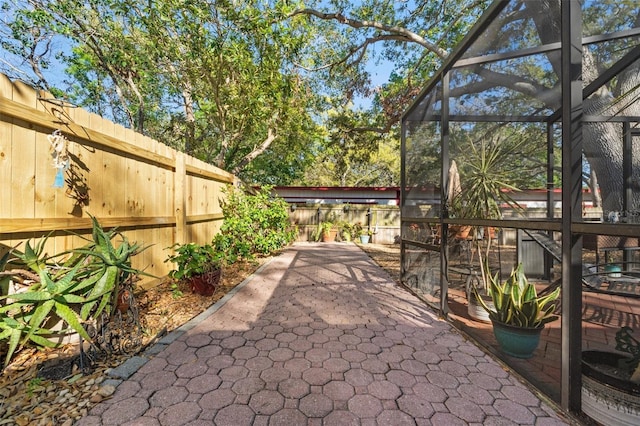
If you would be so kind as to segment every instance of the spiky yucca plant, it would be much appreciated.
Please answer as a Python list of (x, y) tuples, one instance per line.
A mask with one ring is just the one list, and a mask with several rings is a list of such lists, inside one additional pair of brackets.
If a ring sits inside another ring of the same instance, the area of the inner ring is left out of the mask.
[(499, 282), (497, 273), (493, 276), (486, 272), (489, 284), (488, 293), (492, 299), (495, 309), (490, 308), (483, 300), (475, 287), (472, 289), (481, 305), (488, 312), (490, 320), (509, 325), (526, 328), (539, 328), (558, 318), (554, 313), (555, 307), (554, 303), (560, 292), (560, 286), (545, 296), (538, 296), (534, 285), (529, 283), (520, 262), (512, 271), (510, 275), (503, 283)]

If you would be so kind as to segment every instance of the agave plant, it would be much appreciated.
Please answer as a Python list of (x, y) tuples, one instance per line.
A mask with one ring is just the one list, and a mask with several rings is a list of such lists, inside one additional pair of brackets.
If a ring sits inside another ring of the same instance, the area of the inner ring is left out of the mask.
[(492, 275), (487, 273), (489, 285), (488, 292), (492, 299), (495, 309), (490, 308), (483, 300), (475, 287), (472, 289), (481, 305), (488, 312), (490, 320), (509, 325), (526, 328), (541, 328), (547, 323), (553, 321), (558, 318), (554, 314), (555, 306), (554, 302), (558, 298), (560, 291), (560, 286), (550, 293), (543, 296), (538, 296), (534, 285), (529, 283), (520, 262), (512, 271), (510, 275), (503, 283), (499, 283), (498, 274)]
[(0, 340), (8, 339), (8, 349), (5, 361), (6, 367), (16, 349), (30, 341), (39, 346), (52, 347), (56, 345), (45, 337), (54, 333), (45, 325), (51, 317), (57, 317), (68, 324), (68, 328), (61, 333), (75, 331), (86, 340), (92, 341), (83, 324), (90, 318), (96, 318), (105, 312), (111, 313), (119, 292), (119, 286), (131, 275), (144, 273), (131, 267), (131, 258), (143, 250), (138, 244), (130, 244), (123, 235), (119, 244), (114, 245), (112, 241), (119, 233), (114, 230), (107, 232), (102, 229), (96, 219), (92, 217), (93, 227), (92, 238), (85, 246), (49, 257), (44, 250), (48, 235), (34, 245), (30, 241), (26, 241), (24, 252), (12, 250), (16, 262), (24, 266), (2, 272), (3, 277), (9, 276), (18, 280), (26, 278), (33, 283), (24, 291), (9, 295), (5, 294), (0, 297)]

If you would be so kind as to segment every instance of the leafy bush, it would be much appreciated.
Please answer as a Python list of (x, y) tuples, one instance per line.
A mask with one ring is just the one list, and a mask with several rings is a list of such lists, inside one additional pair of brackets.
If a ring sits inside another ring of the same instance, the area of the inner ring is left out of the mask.
[(222, 207), (225, 218), (219, 234), (214, 237), (213, 244), (227, 262), (232, 263), (241, 258), (252, 259), (257, 255), (269, 255), (294, 241), (298, 230), (290, 224), (288, 212), (288, 204), (282, 198), (271, 196), (270, 191), (272, 187), (265, 187), (253, 194), (248, 194), (240, 189), (229, 187), (226, 190), (227, 198)]
[(219, 267), (219, 261), (220, 255), (215, 253), (213, 246), (209, 244), (201, 245), (194, 243), (189, 243), (185, 244), (176, 244), (168, 248), (175, 250), (174, 254), (169, 255), (165, 262), (174, 262), (176, 267), (169, 274), (170, 277), (176, 280), (188, 279), (195, 275), (203, 274), (213, 267)]

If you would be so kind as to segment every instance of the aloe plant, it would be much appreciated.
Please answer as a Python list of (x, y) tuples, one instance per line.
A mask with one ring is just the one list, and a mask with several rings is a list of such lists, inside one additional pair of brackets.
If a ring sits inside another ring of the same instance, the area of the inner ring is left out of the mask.
[[(120, 286), (129, 276), (145, 274), (131, 267), (131, 258), (143, 250), (138, 244), (130, 244), (127, 239), (115, 230), (107, 232), (103, 230), (96, 219), (92, 217), (92, 238), (85, 246), (49, 257), (44, 251), (48, 235), (33, 245), (30, 240), (26, 242), (24, 252), (12, 250), (16, 262), (20, 262), (25, 267), (8, 270), (1, 273), (3, 277), (28, 278), (34, 282), (25, 291), (9, 295), (4, 293), (0, 298), (0, 340), (8, 339), (8, 349), (5, 361), (5, 366), (9, 363), (15, 351), (21, 346), (31, 342), (39, 346), (53, 347), (55, 344), (46, 339), (45, 335), (52, 335), (52, 331), (45, 326), (49, 319), (56, 316), (66, 322), (69, 328), (61, 332), (75, 331), (86, 340), (92, 341), (82, 324), (91, 318), (96, 318), (104, 312), (109, 314), (113, 311)], [(113, 240), (118, 236), (122, 236), (119, 244), (114, 245)]]
[(534, 285), (529, 283), (520, 262), (512, 271), (510, 275), (503, 283), (499, 283), (498, 274), (492, 275), (487, 272), (487, 276), (489, 284), (488, 293), (492, 299), (495, 309), (491, 308), (485, 303), (475, 287), (472, 289), (481, 305), (488, 313), (490, 319), (504, 324), (527, 328), (539, 328), (558, 318), (554, 313), (555, 308), (554, 301), (559, 297), (560, 287), (545, 296), (538, 296)]

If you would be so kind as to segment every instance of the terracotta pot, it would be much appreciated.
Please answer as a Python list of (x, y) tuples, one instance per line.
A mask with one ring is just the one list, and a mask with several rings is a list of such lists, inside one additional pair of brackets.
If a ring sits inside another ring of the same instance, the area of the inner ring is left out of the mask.
[(122, 313), (124, 313), (129, 309), (131, 301), (131, 294), (129, 290), (127, 289), (122, 289), (119, 293), (117, 299), (117, 309)]
[(451, 235), (459, 239), (466, 239), (468, 238), (471, 231), (472, 227), (468, 225), (451, 225), (450, 227)]
[(333, 229), (331, 231), (322, 234), (322, 241), (325, 242), (330, 242), (335, 241), (337, 234), (337, 230), (333, 230)]
[(213, 295), (221, 277), (221, 269), (215, 268), (205, 273), (192, 276), (189, 280), (189, 284), (192, 292), (204, 296), (209, 296)]

